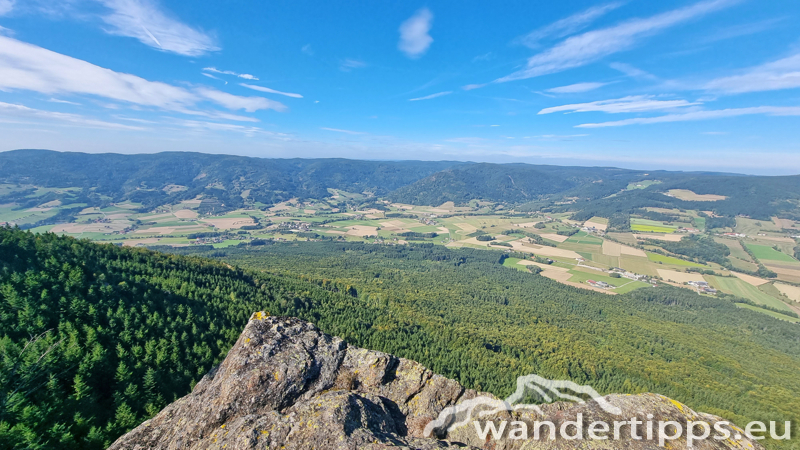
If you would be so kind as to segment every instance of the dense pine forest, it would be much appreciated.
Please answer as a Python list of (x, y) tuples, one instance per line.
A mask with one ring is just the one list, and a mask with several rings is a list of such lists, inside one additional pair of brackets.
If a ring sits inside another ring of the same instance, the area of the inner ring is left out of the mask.
[(689, 291), (669, 288), (645, 289), (614, 297), (564, 286), (543, 277), (502, 267), (502, 253), (468, 249), (454, 250), (428, 245), (404, 246), (334, 243), (296, 243), (221, 250), (173, 249), (218, 260), (97, 244), (49, 234), (34, 234), (3, 227), (0, 238), (0, 448), (35, 449), (99, 449), (188, 391), (212, 366), (221, 361), (254, 310), (301, 317), (355, 345), (385, 351), (415, 360), (468, 386), (506, 396), (513, 390), (516, 376), (531, 373), (591, 384), (602, 393), (658, 392), (681, 401), (698, 410), (718, 414), (741, 424), (753, 420), (800, 420), (800, 327), (736, 307), (729, 299), (701, 297)]

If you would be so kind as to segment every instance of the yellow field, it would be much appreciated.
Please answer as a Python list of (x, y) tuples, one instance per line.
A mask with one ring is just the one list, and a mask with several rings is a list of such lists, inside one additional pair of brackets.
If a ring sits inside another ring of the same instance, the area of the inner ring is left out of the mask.
[(682, 284), (691, 281), (706, 281), (702, 274), (680, 272), (672, 270), (666, 269), (657, 269), (658, 275), (665, 280), (671, 280)]
[(650, 239), (666, 241), (671, 242), (679, 242), (684, 236), (677, 234), (636, 234), (636, 239)]
[(774, 286), (783, 294), (787, 297), (797, 302), (800, 302), (800, 287), (785, 284), (781, 283), (775, 283)]
[(710, 194), (697, 194), (690, 190), (678, 189), (673, 189), (668, 191), (672, 195), (677, 198), (682, 200), (693, 201), (714, 201), (723, 200), (727, 198), (726, 196)]
[(732, 272), (733, 275), (742, 280), (754, 286), (759, 286), (763, 284), (770, 282), (764, 279), (749, 275), (736, 272)]
[[(518, 240), (510, 242), (513, 249), (538, 255), (544, 256), (565, 258), (569, 258), (573, 259), (582, 258), (579, 254), (573, 251), (550, 247), (524, 243)], [(463, 243), (467, 241), (459, 241)]]
[(369, 226), (356, 225), (348, 227), (347, 235), (356, 236), (369, 236), (378, 234), (377, 227)]
[(777, 217), (773, 217), (772, 219), (774, 224), (779, 228), (783, 229), (784, 228), (789, 229), (787, 228), (792, 228), (794, 225), (794, 221), (793, 221), (789, 219), (782, 219)]
[(176, 217), (184, 219), (193, 219), (198, 217), (198, 215), (195, 211), (187, 209), (183, 209), (176, 211), (172, 214)]
[(590, 219), (583, 224), (583, 226), (589, 228), (593, 227), (597, 229), (602, 231), (606, 231), (607, 227), (607, 223), (601, 223)]
[(249, 225), (255, 225), (255, 222), (250, 218), (217, 218), (213, 219), (204, 219), (200, 222), (208, 223), (213, 225), (217, 228), (222, 229), (237, 229)]
[(560, 235), (553, 233), (547, 233), (545, 234), (541, 234), (542, 237), (556, 242), (562, 243), (569, 239), (569, 236)]

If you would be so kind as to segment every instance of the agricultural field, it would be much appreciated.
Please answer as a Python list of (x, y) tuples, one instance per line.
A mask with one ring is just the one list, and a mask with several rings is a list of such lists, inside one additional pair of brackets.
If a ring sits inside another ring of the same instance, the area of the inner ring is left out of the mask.
[(678, 227), (647, 219), (630, 218), (631, 229), (635, 231), (651, 233), (672, 233), (676, 231)]
[(689, 261), (687, 261), (677, 258), (649, 252), (648, 251), (647, 256), (650, 261), (657, 263), (689, 267), (699, 267), (697, 268), (706, 267), (701, 264), (696, 263)]
[[(675, 233), (678, 226), (690, 226), (690, 221), (701, 219), (695, 213), (648, 207), (650, 213), (678, 216), (681, 220), (670, 223), (635, 217), (630, 221), (633, 232), (613, 232), (605, 239), (608, 218), (594, 217), (582, 222), (570, 220), (570, 213), (507, 215), (497, 203), (473, 201), (467, 206), (455, 206), (452, 201), (431, 207), (379, 201), (365, 204), (365, 194), (330, 189), (330, 197), (322, 199), (293, 199), (270, 205), (254, 202), (248, 207), (217, 213), (203, 207), (204, 199), (200, 197), (146, 210), (142, 204), (127, 202), (92, 208), (69, 199), (79, 188), (61, 189), (31, 189), (36, 198), (51, 198), (57, 191), (65, 201), (45, 202), (24, 209), (14, 204), (0, 205), (0, 221), (27, 226), (37, 232), (51, 232), (126, 246), (177, 246), (206, 245), (221, 249), (249, 244), (258, 240), (294, 241), (303, 240), (328, 240), (396, 245), (416, 243), (475, 248), (498, 253), (511, 252), (503, 265), (527, 273), (529, 265), (540, 265), (541, 275), (571, 286), (612, 294), (649, 287), (651, 283), (609, 276), (615, 267), (655, 280), (668, 279), (679, 285), (702, 276), (685, 272), (687, 268), (710, 269), (724, 275), (731, 274), (717, 265), (706, 265), (652, 252), (654, 246), (639, 247), (645, 238), (677, 243), (687, 234)], [(748, 246), (768, 267), (778, 272), (782, 287), (773, 286), (774, 280), (756, 279), (755, 285), (734, 277), (720, 277), (721, 291), (745, 297), (755, 303), (777, 307), (788, 303), (797, 308), (790, 295), (800, 288), (800, 264), (786, 254), (772, 249), (772, 245), (790, 249), (794, 241), (781, 236), (775, 223), (741, 219), (737, 222), (749, 231), (768, 230), (769, 236), (755, 235)], [(752, 273), (758, 268), (736, 239), (714, 238), (730, 249), (732, 266)], [(601, 289), (585, 283), (589, 279), (610, 283), (615, 289)], [(42, 222), (65, 210), (72, 214), (54, 222)], [(534, 257), (554, 260), (550, 265), (534, 263)], [(11, 192), (19, 187), (1, 185), (0, 190)]]
[(723, 292), (749, 299), (758, 304), (765, 305), (777, 309), (787, 311), (794, 311), (783, 302), (774, 297), (767, 294), (751, 284), (737, 278), (713, 276), (706, 276), (706, 280), (717, 289)]
[(576, 234), (563, 241), (578, 244), (602, 245), (603, 241), (604, 240), (594, 235), (589, 234), (583, 231), (581, 231)]
[(667, 192), (672, 196), (681, 200), (694, 201), (704, 201), (711, 202), (715, 201), (724, 200), (727, 198), (726, 196), (710, 194), (697, 194), (691, 190), (681, 189), (672, 189)]
[(746, 242), (745, 245), (753, 254), (758, 260), (765, 261), (773, 261), (793, 263), (797, 263), (798, 261), (792, 257), (769, 246), (763, 245), (759, 245)]

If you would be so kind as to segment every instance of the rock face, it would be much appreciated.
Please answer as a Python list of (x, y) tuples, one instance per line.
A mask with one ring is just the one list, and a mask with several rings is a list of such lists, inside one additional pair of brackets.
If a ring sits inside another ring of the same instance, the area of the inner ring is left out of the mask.
[[(455, 429), (436, 429), (430, 438), (424, 435), (425, 427), (446, 408), (485, 395), (464, 388), (457, 382), (433, 373), (418, 363), (383, 353), (349, 346), (339, 338), (328, 336), (311, 324), (295, 318), (273, 317), (260, 312), (254, 314), (225, 360), (202, 379), (190, 394), (169, 405), (157, 415), (118, 439), (110, 449), (374, 449), (396, 448), (419, 449), (627, 448), (632, 449), (658, 448), (657, 441), (635, 440), (623, 431), (621, 441), (584, 441), (518, 439), (479, 437), (472, 423)], [(500, 424), (499, 420), (518, 421), (551, 420), (558, 424), (582, 415), (584, 422), (636, 417), (646, 421), (647, 414), (653, 414), (656, 420), (672, 420), (685, 424), (687, 420), (704, 420), (713, 425), (720, 418), (695, 412), (675, 401), (654, 394), (605, 396), (605, 400), (622, 410), (623, 414), (612, 418), (594, 400), (583, 403), (555, 403), (543, 406), (537, 411), (500, 411), (481, 418)], [(755, 442), (731, 439), (694, 441), (694, 449), (763, 448)], [(684, 448), (687, 444), (685, 438), (667, 442), (669, 448)]]

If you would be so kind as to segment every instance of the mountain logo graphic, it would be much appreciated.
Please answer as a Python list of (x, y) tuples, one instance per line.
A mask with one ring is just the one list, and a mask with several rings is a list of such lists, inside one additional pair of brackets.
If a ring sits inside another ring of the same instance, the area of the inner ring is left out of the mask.
[(449, 432), (467, 424), (472, 420), (491, 415), (504, 411), (515, 411), (527, 409), (543, 414), (538, 404), (520, 403), (530, 394), (535, 393), (547, 403), (562, 399), (584, 404), (587, 400), (583, 397), (588, 397), (595, 402), (605, 411), (614, 415), (621, 415), (621, 409), (611, 404), (595, 390), (591, 386), (578, 384), (568, 380), (551, 380), (532, 374), (519, 377), (516, 383), (517, 387), (514, 393), (504, 400), (483, 396), (476, 397), (465, 401), (457, 405), (445, 408), (436, 419), (430, 422), (424, 429), (424, 436), (429, 437), (433, 434), (442, 435), (445, 430)]

